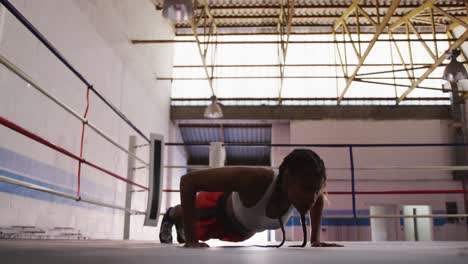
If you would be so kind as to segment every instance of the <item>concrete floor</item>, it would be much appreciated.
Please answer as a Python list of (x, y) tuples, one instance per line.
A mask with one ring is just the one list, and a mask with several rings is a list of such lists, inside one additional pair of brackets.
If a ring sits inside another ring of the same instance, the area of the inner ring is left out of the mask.
[(219, 246), (206, 249), (188, 249), (173, 245), (162, 245), (154, 242), (132, 241), (93, 240), (85, 241), (23, 240), (22, 241), (0, 240), (0, 263), (5, 264), (77, 263), (102, 264), (138, 263), (165, 264), (181, 263), (194, 264), (248, 263), (289, 264), (305, 263), (309, 264), (344, 263), (389, 263), (393, 264), (404, 263), (441, 263), (445, 264), (460, 263), (468, 264), (468, 241), (462, 242), (344, 242), (345, 248), (283, 248), (279, 249), (261, 248), (250, 246)]

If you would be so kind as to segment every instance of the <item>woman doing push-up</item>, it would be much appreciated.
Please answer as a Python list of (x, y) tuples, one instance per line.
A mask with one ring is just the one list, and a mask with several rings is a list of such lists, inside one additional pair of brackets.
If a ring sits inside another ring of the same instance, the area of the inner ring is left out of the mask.
[(180, 184), (181, 205), (169, 208), (163, 218), (159, 236), (162, 243), (172, 243), (172, 226), (176, 226), (178, 243), (185, 243), (185, 247), (208, 247), (203, 241), (214, 239), (233, 242), (240, 242), (248, 239), (258, 232), (281, 228), (283, 235), (283, 241), (278, 247), (282, 246), (285, 240), (284, 226), (295, 207), (300, 214), (304, 237), (302, 248), (307, 244), (307, 233), (305, 215), (309, 211), (311, 230), (310, 241), (312, 247), (341, 246), (336, 244), (320, 242), (320, 225), (324, 203), (324, 196), (323, 192), (326, 180), (326, 174), (324, 162), (315, 152), (307, 149), (295, 149), (285, 158), (280, 166), (278, 175), (271, 169), (248, 167), (229, 167), (204, 170), (192, 172), (182, 176)]

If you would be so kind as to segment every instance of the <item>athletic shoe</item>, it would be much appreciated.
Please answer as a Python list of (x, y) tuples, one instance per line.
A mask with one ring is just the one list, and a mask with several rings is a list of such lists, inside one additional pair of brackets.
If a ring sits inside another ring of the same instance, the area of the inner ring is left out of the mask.
[(181, 244), (185, 243), (186, 239), (185, 241), (185, 235), (183, 226), (181, 226), (177, 224), (175, 224), (176, 228), (177, 238), (178, 243)]
[(159, 238), (161, 243), (165, 243), (169, 244), (173, 242), (172, 233), (172, 228), (174, 224), (174, 223), (169, 217), (170, 210), (173, 208), (171, 206), (166, 212), (162, 220), (160, 229)]

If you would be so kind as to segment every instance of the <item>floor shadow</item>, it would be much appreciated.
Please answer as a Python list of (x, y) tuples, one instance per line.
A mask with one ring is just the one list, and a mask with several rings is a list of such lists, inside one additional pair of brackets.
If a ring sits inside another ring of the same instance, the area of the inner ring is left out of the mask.
[(213, 248), (229, 248), (227, 249), (231, 248), (233, 249), (244, 248), (251, 248), (255, 246), (217, 246)]

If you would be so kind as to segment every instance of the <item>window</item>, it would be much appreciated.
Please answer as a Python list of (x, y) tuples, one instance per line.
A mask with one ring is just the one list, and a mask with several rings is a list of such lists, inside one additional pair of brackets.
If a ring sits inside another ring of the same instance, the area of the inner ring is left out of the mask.
[[(278, 97), (283, 98), (282, 105), (336, 105), (336, 99), (342, 92), (346, 83), (343, 72), (344, 68), (351, 75), (358, 60), (350, 43), (346, 43), (346, 66), (341, 67), (338, 49), (344, 62), (345, 50), (344, 44), (335, 45), (331, 35), (291, 35), (287, 53), (284, 83), (279, 78), (278, 44), (219, 44), (216, 49), (212, 46), (208, 47), (207, 65), (217, 65), (212, 72), (214, 91), (221, 103), (228, 105), (249, 105), (278, 104)], [(411, 54), (413, 69), (409, 72), (419, 78), (434, 61), (415, 36), (411, 36), (411, 53), (405, 35), (395, 35), (396, 43), (388, 43), (388, 36), (382, 34), (359, 71), (359, 78), (352, 83), (343, 100), (342, 105), (395, 105), (395, 99), (406, 91), (411, 82), (398, 54), (397, 46), (408, 68)], [(173, 105), (207, 105), (211, 92), (196, 44), (184, 42), (175, 44), (174, 66), (172, 88)], [(449, 104), (449, 93), (443, 93), (441, 88), (443, 67), (437, 69), (400, 104)], [(278, 41), (277, 36), (219, 36), (217, 41)], [(445, 35), (437, 34), (438, 56), (449, 46)], [(361, 35), (361, 51), (365, 50), (372, 35)], [(176, 40), (187, 40), (192, 38), (177, 36)], [(423, 38), (430, 39), (432, 35), (423, 34)], [(432, 50), (435, 43), (430, 43)], [(352, 35), (356, 40), (358, 35)], [(338, 41), (343, 40), (338, 36)]]

